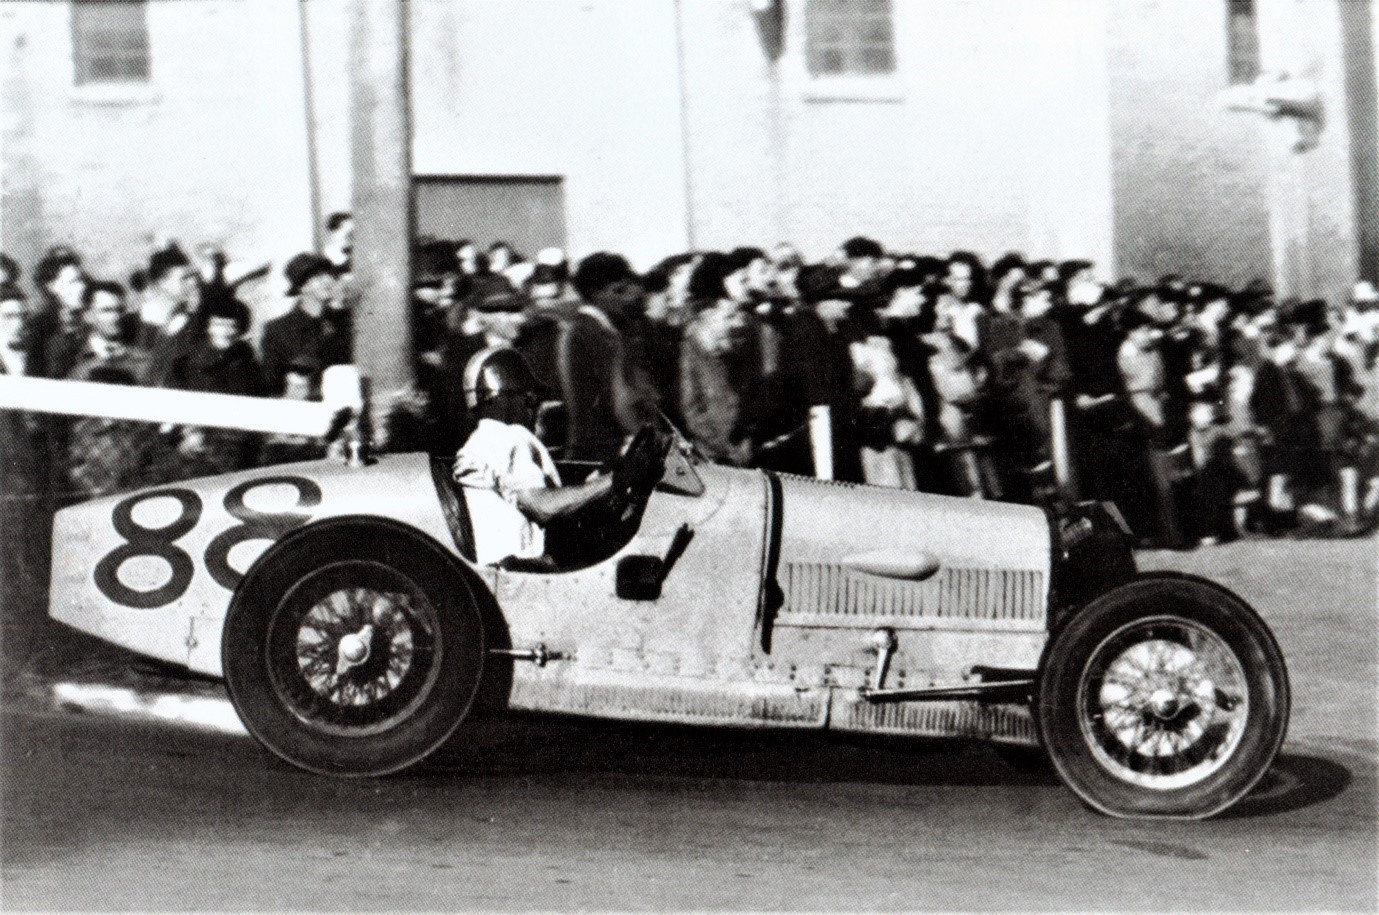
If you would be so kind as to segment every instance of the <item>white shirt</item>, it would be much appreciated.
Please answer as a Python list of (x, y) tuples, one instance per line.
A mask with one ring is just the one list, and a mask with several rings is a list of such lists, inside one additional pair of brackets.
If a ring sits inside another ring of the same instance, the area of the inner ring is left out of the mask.
[(453, 477), (464, 488), (476, 542), (476, 559), (481, 564), (492, 564), (510, 556), (534, 558), (544, 554), (544, 530), (521, 512), (517, 505), (517, 494), (527, 490), (561, 486), (559, 474), (548, 450), (531, 431), (520, 425), (512, 425), (485, 418), (480, 420), (475, 430), (457, 453)]
[(13, 350), (0, 345), (0, 374), (19, 376), (26, 375), (27, 361), (27, 353), (22, 350)]

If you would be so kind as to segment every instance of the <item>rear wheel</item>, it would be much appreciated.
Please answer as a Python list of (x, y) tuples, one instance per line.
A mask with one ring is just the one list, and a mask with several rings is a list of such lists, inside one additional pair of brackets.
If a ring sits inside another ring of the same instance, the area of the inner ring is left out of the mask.
[(1113, 816), (1203, 818), (1221, 811), (1242, 797), (1267, 771), (1283, 741), (1289, 710), (1289, 688), (1282, 653), (1262, 620), (1240, 598), (1210, 583), (1188, 577), (1158, 576), (1117, 587), (1076, 613), (1054, 637), (1043, 664), (1035, 712), (1045, 747), (1061, 779), (1090, 806)]
[(246, 727), (266, 748), (293, 765), (322, 774), (357, 776), (384, 775), (420, 761), (449, 737), (470, 709), (481, 677), (484, 643), (480, 616), (469, 588), (439, 552), (388, 527), (362, 535), (357, 528), (303, 533), (282, 545), (244, 580), (226, 618), (222, 659), (229, 693)]

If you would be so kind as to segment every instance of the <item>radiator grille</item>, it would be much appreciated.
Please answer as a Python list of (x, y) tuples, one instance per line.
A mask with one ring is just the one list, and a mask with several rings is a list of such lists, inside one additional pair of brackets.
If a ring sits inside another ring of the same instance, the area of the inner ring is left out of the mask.
[(897, 619), (1017, 621), (1042, 624), (1044, 619), (1045, 578), (1042, 571), (969, 568), (943, 568), (930, 580), (920, 582), (900, 581), (864, 574), (835, 564), (813, 563), (784, 563), (781, 568), (781, 582), (786, 602), (776, 622), (786, 625), (823, 619), (869, 621), (878, 617)]

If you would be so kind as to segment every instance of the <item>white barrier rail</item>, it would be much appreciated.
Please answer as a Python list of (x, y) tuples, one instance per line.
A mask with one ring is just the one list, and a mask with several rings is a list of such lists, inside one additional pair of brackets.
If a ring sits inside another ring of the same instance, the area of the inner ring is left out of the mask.
[(0, 409), (4, 409), (171, 424), (236, 429), (255, 432), (315, 436), (325, 436), (340, 409), (358, 409), (361, 400), (358, 374), (351, 365), (329, 368), (323, 381), (324, 402), (300, 401), (88, 382), (0, 375)]

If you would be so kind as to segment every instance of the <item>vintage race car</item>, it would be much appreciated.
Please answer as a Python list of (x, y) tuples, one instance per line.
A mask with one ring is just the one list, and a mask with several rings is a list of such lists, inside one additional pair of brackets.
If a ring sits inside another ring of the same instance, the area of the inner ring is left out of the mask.
[(1188, 576), (1137, 574), (1123, 524), (1112, 506), (1086, 503), (1057, 516), (1038, 508), (844, 484), (708, 464), (677, 440), (656, 490), (643, 494), (606, 530), (551, 530), (562, 563), (477, 565), (468, 496), (452, 482), (450, 465), (419, 454), (387, 455), (360, 467), (334, 461), (278, 466), (154, 488), (67, 508), (55, 519), (51, 613), (58, 621), (144, 654), (223, 679), (248, 731), (281, 759), (316, 773), (377, 776), (415, 764), (448, 740), (466, 716), (509, 709), (652, 721), (978, 739), (1044, 749), (1063, 782), (1098, 811), (1126, 817), (1203, 817), (1219, 812), (1247, 793), (1267, 771), (1285, 736), (1290, 689), (1280, 648), (1263, 622), (1243, 600), (1217, 585)]

